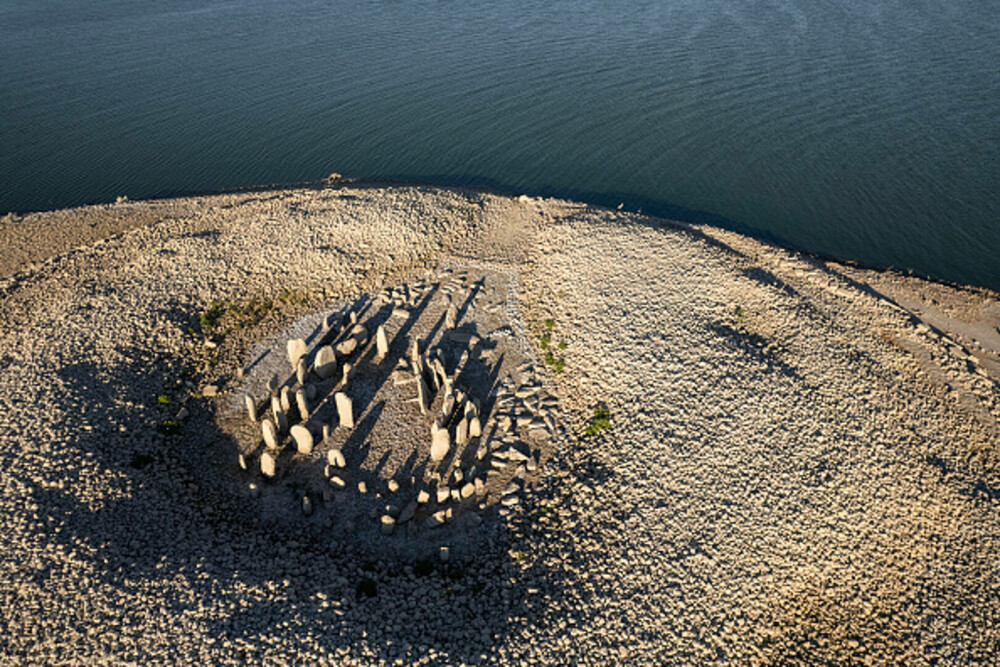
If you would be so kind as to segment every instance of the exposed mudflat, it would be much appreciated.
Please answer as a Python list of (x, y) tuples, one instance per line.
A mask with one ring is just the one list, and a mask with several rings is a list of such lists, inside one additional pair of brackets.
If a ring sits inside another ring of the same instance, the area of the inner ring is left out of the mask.
[[(0, 662), (38, 663), (619, 664), (989, 663), (1000, 651), (1000, 300), (995, 293), (823, 261), (730, 233), (564, 202), (422, 187), (346, 185), (114, 205), (2, 219), (0, 298)], [(260, 475), (260, 426), (246, 415), (243, 394), (253, 394), (267, 419), (270, 374), (321, 397), (338, 389), (337, 380), (310, 375), (298, 384), (284, 351), (289, 337), (321, 341), (323, 315), (353, 309), (362, 321), (386, 326), (390, 357), (376, 362), (374, 341), (356, 352), (357, 425), (337, 428), (331, 409), (312, 415), (317, 448), (305, 456), (284, 438), (275, 480)], [(421, 339), (459, 382), (462, 350), (468, 350), (466, 387), (490, 428), (442, 464), (428, 461), (431, 416), (442, 410), (443, 392), (421, 413), (405, 365), (412, 339)], [(452, 484), (457, 494), (430, 501), (385, 536), (379, 522), (414, 500), (422, 485)], [(452, 293), (461, 308), (453, 341), (440, 323)], [(484, 480), (463, 499), (455, 470)], [(330, 449), (343, 451), (347, 466), (339, 473), (324, 466)], [(328, 490), (333, 474), (346, 478), (344, 490)], [(502, 455), (526, 443), (527, 459)]]

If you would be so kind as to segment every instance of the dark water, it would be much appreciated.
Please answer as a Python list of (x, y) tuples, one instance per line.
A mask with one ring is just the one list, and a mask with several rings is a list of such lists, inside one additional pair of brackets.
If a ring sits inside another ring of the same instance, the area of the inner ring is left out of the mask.
[(557, 195), (756, 230), (803, 249), (1000, 289), (1000, 4), (978, 0), (786, 0), (734, 2), (727, 0), (388, 1), (130, 0), (0, 0), (0, 211), (45, 209), (93, 202), (317, 179), (334, 170), (355, 177), (397, 178), (486, 185), (513, 191)]

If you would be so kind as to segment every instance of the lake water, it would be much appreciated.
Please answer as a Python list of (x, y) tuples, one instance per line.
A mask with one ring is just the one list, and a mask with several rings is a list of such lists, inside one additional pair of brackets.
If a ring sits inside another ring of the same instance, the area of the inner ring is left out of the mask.
[(567, 197), (756, 232), (802, 249), (1000, 289), (1000, 3), (965, 0), (758, 0), (593, 0), (509, 1), (152, 0), (0, 0), (0, 212), (45, 209), (95, 202), (319, 179), (334, 170), (353, 177), (423, 180)]

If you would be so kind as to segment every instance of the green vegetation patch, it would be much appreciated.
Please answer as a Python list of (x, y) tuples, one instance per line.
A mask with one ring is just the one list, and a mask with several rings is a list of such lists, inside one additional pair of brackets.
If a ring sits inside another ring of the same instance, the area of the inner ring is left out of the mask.
[(157, 397), (157, 403), (161, 405), (168, 405), (171, 401), (171, 397), (166, 394), (162, 394)]
[(178, 421), (173, 419), (164, 420), (159, 426), (158, 429), (162, 434), (169, 435), (177, 434), (180, 430), (180, 425)]
[(610, 428), (610, 424), (611, 412), (604, 406), (598, 406), (594, 411), (593, 416), (588, 423), (587, 427), (584, 434), (587, 436), (593, 436), (605, 429)]

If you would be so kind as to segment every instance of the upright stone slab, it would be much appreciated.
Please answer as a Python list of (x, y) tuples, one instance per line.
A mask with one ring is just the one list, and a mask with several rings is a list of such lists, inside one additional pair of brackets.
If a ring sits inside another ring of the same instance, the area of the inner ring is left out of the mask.
[(428, 412), (430, 405), (430, 392), (422, 375), (417, 375), (418, 403), (422, 414), (426, 414)]
[(388, 356), (389, 350), (389, 346), (385, 330), (383, 325), (379, 325), (376, 332), (376, 337), (377, 355), (376, 359), (379, 363)]
[(244, 394), (244, 400), (245, 406), (249, 417), (252, 422), (256, 422), (258, 418), (256, 401), (255, 403), (253, 397), (248, 394)]
[(288, 419), (286, 413), (281, 410), (277, 410), (274, 414), (276, 428), (279, 434), (287, 432), (289, 425)]
[(306, 344), (303, 339), (290, 339), (287, 344), (287, 350), (289, 361), (293, 370), (295, 370), (300, 359), (306, 354), (307, 350)]
[(274, 423), (265, 419), (262, 423), (262, 433), (266, 446), (273, 449), (278, 447), (278, 433)]
[(464, 415), (459, 421), (456, 430), (456, 444), (461, 447), (467, 445), (469, 438), (469, 423)]
[(445, 314), (445, 320), (444, 324), (446, 330), (454, 329), (457, 325), (457, 309), (454, 303), (450, 303)]
[(444, 459), (448, 454), (451, 445), (449, 432), (446, 426), (440, 426), (436, 423), (432, 424), (431, 431), (432, 440), (430, 452), (431, 461), (438, 462)]
[(469, 437), (472, 438), (479, 437), (482, 435), (482, 431), (481, 420), (479, 416), (473, 416), (469, 421)]
[(297, 408), (299, 412), (300, 419), (303, 420), (307, 419), (310, 413), (306, 390), (300, 388), (295, 395)]
[(308, 372), (308, 368), (304, 358), (300, 358), (297, 362), (295, 370), (296, 376), (299, 385), (304, 385), (305, 383)]
[(416, 367), (420, 359), (421, 353), (421, 347), (419, 339), (414, 338), (411, 343), (409, 353), (409, 357), (411, 362), (414, 367)]
[(341, 449), (330, 449), (327, 456), (328, 464), (333, 467), (342, 468), (346, 467), (346, 459)]
[(270, 479), (275, 477), (276, 471), (276, 457), (271, 451), (263, 451), (260, 457), (260, 462), (261, 472), (263, 476)]
[(313, 449), (313, 437), (311, 433), (305, 426), (299, 425), (295, 425), (290, 428), (292, 438), (296, 444), (296, 448), (299, 454), (307, 455), (311, 453)]
[(334, 397), (337, 409), (339, 422), (340, 425), (347, 428), (354, 428), (353, 402), (352, 399), (342, 392), (337, 392)]
[(284, 412), (289, 413), (294, 405), (294, 396), (290, 387), (282, 387), (280, 394), (280, 404), (281, 408)]
[(316, 374), (321, 378), (326, 379), (335, 376), (337, 369), (336, 353), (331, 346), (327, 345), (321, 347), (317, 352), (314, 366)]

